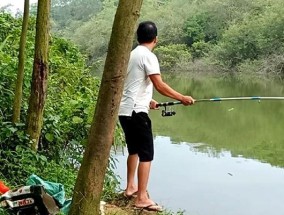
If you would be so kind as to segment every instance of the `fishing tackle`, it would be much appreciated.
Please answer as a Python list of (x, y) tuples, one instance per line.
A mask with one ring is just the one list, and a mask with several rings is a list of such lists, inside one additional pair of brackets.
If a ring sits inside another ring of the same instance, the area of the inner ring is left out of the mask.
[[(254, 100), (258, 101), (263, 100), (284, 100), (284, 97), (265, 97), (257, 96), (254, 96), (250, 97), (223, 97), (225, 98), (218, 97), (206, 99), (196, 99), (195, 102), (211, 102), (224, 101), (228, 101), (245, 100)], [(164, 107), (164, 110), (162, 110), (162, 116), (164, 117), (169, 116), (173, 116), (177, 113), (175, 111), (171, 110), (167, 110), (167, 107), (170, 106), (181, 104), (183, 103), (181, 101), (177, 101), (175, 102), (167, 102), (159, 103), (155, 106), (158, 108), (159, 107)]]
[(169, 116), (173, 116), (177, 113), (175, 111), (171, 110), (168, 111), (166, 108), (166, 106), (164, 106), (164, 110), (162, 110), (162, 116), (164, 117)]

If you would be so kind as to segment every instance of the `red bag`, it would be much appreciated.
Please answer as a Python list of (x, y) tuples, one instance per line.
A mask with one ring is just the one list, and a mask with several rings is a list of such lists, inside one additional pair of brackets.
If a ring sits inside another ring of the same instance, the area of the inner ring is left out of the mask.
[(1, 180), (0, 182), (0, 194), (3, 194), (10, 190), (6, 185), (5, 187), (5, 185)]

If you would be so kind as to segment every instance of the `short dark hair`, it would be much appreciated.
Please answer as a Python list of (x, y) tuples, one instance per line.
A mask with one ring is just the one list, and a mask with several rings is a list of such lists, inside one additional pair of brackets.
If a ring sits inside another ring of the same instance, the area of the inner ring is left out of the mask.
[(141, 22), (138, 27), (137, 32), (137, 39), (139, 43), (148, 43), (153, 41), (157, 36), (157, 29), (156, 24), (150, 21), (144, 21), (146, 22)]

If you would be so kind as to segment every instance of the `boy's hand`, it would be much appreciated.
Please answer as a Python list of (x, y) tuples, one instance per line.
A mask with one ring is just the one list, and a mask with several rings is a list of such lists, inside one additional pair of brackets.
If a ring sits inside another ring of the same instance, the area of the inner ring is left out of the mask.
[(187, 106), (188, 105), (193, 105), (195, 101), (195, 99), (194, 99), (190, 96), (183, 96), (182, 101), (181, 99), (182, 104)]
[(158, 108), (157, 107), (158, 102), (153, 99), (152, 99), (149, 106), (151, 110), (152, 109), (160, 109)]

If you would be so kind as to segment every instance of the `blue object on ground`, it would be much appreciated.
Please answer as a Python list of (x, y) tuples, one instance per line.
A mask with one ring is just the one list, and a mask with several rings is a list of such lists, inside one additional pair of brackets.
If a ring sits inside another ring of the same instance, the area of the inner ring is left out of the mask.
[(67, 215), (69, 211), (71, 203), (71, 199), (65, 199), (65, 194), (64, 187), (62, 184), (48, 181), (46, 181), (42, 179), (38, 176), (34, 174), (32, 174), (27, 180), (27, 185), (43, 185), (46, 192), (51, 196), (57, 201), (59, 205), (58, 205), (60, 209), (63, 213)]

